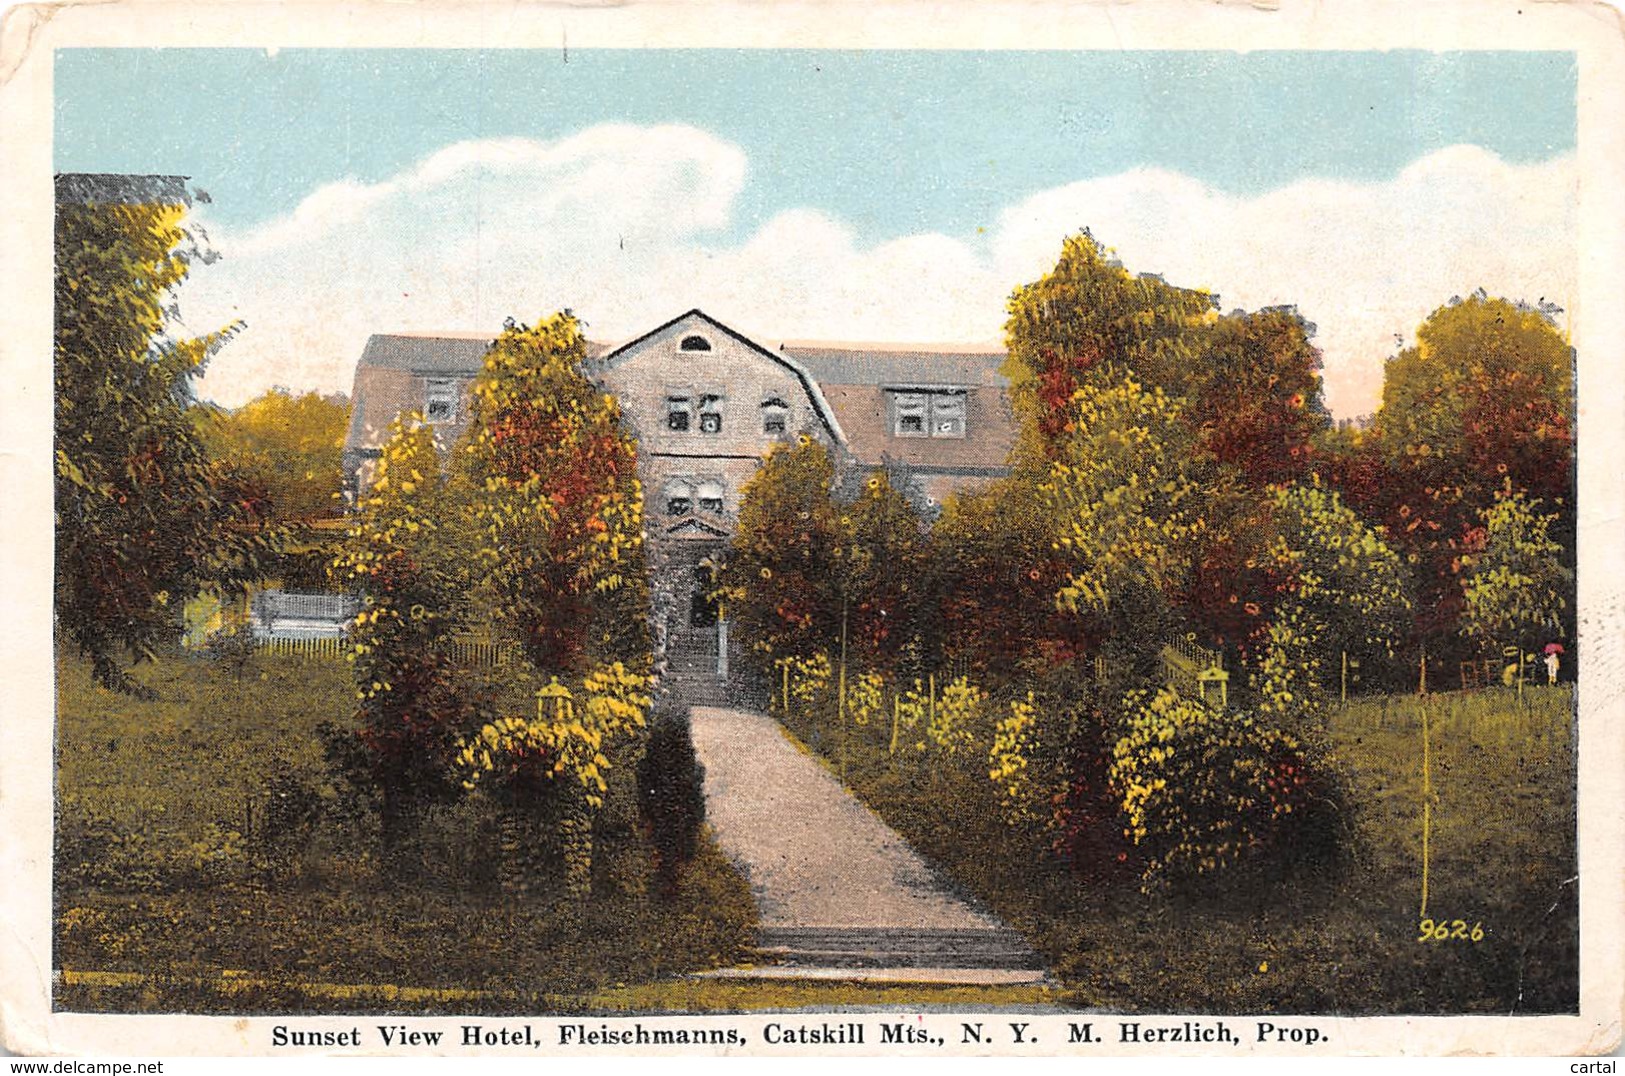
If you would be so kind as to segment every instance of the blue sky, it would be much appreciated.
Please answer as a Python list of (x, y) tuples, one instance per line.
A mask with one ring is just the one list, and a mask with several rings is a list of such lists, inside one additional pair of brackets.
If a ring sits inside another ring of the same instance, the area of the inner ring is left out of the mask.
[(516, 136), (550, 140), (608, 121), (691, 124), (743, 148), (751, 166), (731, 223), (733, 238), (746, 236), (786, 206), (811, 207), (843, 219), (867, 242), (927, 231), (968, 236), (1006, 205), (1046, 188), (1147, 165), (1180, 172), (1225, 193), (1252, 195), (1312, 176), (1381, 181), (1430, 151), (1461, 143), (1480, 145), (1513, 164), (1540, 161), (1574, 148), (1576, 67), (1569, 53), (910, 52), (702, 50), (312, 50), (75, 49), (56, 53), (56, 159), (57, 170), (185, 173), (213, 195), (217, 221), (247, 226), (287, 212), (316, 188), (341, 179), (379, 182), (454, 141)]
[(766, 344), (792, 338), (997, 342), (1010, 290), (1050, 269), (1065, 235), (1087, 226), (1131, 268), (1220, 293), (1226, 308), (1294, 304), (1319, 328), (1327, 403), (1340, 416), (1375, 409), (1385, 359), (1437, 305), (1479, 287), (1510, 298), (1570, 305), (1576, 285), (1575, 57), (1569, 52), (1022, 52), (665, 50), (121, 50), (56, 52), (57, 170), (185, 174), (214, 198), (198, 212), (220, 260), (197, 268), (180, 297), (188, 328), (244, 327), (211, 364), (202, 391), (230, 406), (272, 386), (346, 391), (368, 334), (389, 331), (496, 331), (507, 316), (529, 321), (569, 306), (600, 340), (626, 339), (696, 305)]

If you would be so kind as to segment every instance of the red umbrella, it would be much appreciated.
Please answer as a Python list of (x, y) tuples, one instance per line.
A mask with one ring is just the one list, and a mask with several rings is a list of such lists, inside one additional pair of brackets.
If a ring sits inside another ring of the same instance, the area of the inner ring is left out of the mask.
[(1553, 642), (1548, 644), (1544, 648), (1544, 653), (1548, 655), (1565, 653), (1564, 648), (1560, 643)]

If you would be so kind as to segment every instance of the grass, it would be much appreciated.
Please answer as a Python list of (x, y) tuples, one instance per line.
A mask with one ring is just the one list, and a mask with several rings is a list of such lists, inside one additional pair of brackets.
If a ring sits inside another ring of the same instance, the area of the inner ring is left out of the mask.
[[(975, 759), (958, 769), (898, 764), (886, 754), (886, 728), (861, 730), (846, 747), (849, 783), (905, 837), (1048, 956), (1059, 989), (693, 979), (687, 973), (745, 957), (755, 916), (746, 885), (708, 840), (674, 901), (651, 894), (648, 846), (625, 818), (600, 836), (594, 898), (580, 923), (563, 916), (546, 891), (524, 902), (495, 893), (479, 814), (467, 805), (439, 812), (428, 826), (422, 870), (396, 884), (379, 873), (373, 822), (327, 774), (315, 725), (351, 709), (349, 671), (340, 661), (256, 656), (239, 680), (223, 665), (175, 656), (138, 671), (161, 699), (143, 703), (93, 687), (83, 662), (59, 662), (56, 965), (66, 970), (54, 1003), (71, 1011), (559, 1013), (1071, 1005), (1117, 1011), (1382, 1013), (1571, 1012), (1578, 1002), (1572, 694), (1568, 688), (1433, 695), (1428, 702), (1432, 788), (1429, 915), (1484, 925), (1483, 941), (1418, 942), (1421, 886), (1421, 716), (1415, 696), (1364, 699), (1333, 710), (1331, 735), (1354, 792), (1359, 837), (1354, 864), (1338, 877), (1265, 888), (1144, 896), (1132, 885), (1093, 890), (1001, 824)], [(276, 803), (292, 794), (315, 802), (315, 821), (279, 828)], [(834, 765), (837, 745), (798, 728)]]
[(534, 991), (480, 991), (452, 988), (420, 988), (378, 984), (342, 984), (238, 974), (203, 976), (68, 972), (57, 990), (74, 1011), (165, 1012), (241, 1012), (245, 1011), (458, 1014), (478, 1012), (616, 1015), (634, 1013), (723, 1013), (749, 1011), (827, 1011), (887, 1009), (956, 1012), (1002, 1010), (1031, 1011), (1055, 1007), (1057, 991), (1043, 986), (966, 986), (942, 984), (886, 984), (852, 981), (721, 980), (683, 977), (572, 994), (550, 994)]
[[(1269, 885), (1215, 887), (1199, 893), (1144, 895), (1132, 884), (1092, 888), (1001, 822), (980, 760), (929, 768), (888, 757), (882, 729), (855, 730), (845, 748), (849, 784), (899, 832), (1048, 956), (1069, 1004), (1124, 1012), (1483, 1013), (1574, 1012), (1578, 997), (1578, 927), (1575, 878), (1575, 802), (1571, 688), (1529, 688), (1521, 700), (1509, 689), (1428, 697), (1432, 791), (1428, 916), (1483, 925), (1482, 941), (1420, 942), (1422, 863), (1422, 737), (1416, 696), (1365, 699), (1334, 708), (1329, 725), (1337, 757), (1351, 784), (1357, 832), (1354, 861), (1337, 875)], [(840, 758), (839, 740), (801, 721), (795, 731), (833, 759)]]
[[(425, 825), (421, 867), (392, 880), (378, 868), (375, 820), (325, 768), (317, 724), (350, 713), (354, 696), (346, 665), (335, 660), (257, 655), (240, 679), (221, 664), (175, 655), (138, 670), (138, 678), (159, 692), (158, 702), (144, 702), (96, 688), (83, 661), (58, 661), (57, 790), (54, 965), (69, 972), (139, 973), (140, 981), (67, 975), (54, 1000), (60, 1008), (188, 1011), (282, 1011), (333, 1007), (314, 983), (396, 984), (430, 993), (357, 998), (354, 1004), (386, 1011), (512, 1012), (734, 962), (749, 949), (755, 912), (746, 884), (707, 838), (670, 899), (653, 886), (651, 851), (637, 824), (630, 768), (618, 774), (596, 838), (594, 895), (578, 918), (546, 883), (530, 898), (504, 897), (492, 882), (490, 828), (474, 803), (439, 810)], [(220, 988), (222, 971), (241, 973), (236, 988)]]

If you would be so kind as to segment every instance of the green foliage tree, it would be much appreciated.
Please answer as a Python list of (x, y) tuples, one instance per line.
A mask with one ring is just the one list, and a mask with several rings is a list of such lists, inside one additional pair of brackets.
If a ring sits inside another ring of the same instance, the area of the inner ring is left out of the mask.
[(1113, 384), (1088, 383), (1075, 392), (1069, 411), (1073, 432), (1060, 447), (1041, 491), (1057, 522), (1056, 543), (1072, 563), (1055, 599), (1063, 610), (1096, 618), (1103, 632), (1128, 633), (1160, 642), (1144, 621), (1128, 625), (1121, 614), (1125, 603), (1142, 612), (1182, 586), (1189, 574), (1196, 540), (1205, 527), (1203, 498), (1205, 461), (1198, 455), (1190, 429), (1181, 420), (1181, 404), (1158, 389), (1144, 386), (1130, 375)]
[(842, 540), (836, 551), (838, 563), (832, 566), (847, 609), (850, 660), (864, 666), (893, 665), (903, 652), (920, 653), (920, 621), (926, 598), (924, 559), (926, 546), (923, 518), (906, 497), (894, 487), (883, 470), (868, 475), (857, 498), (841, 508), (840, 525)]
[(1196, 352), (1194, 331), (1213, 321), (1215, 301), (1207, 292), (1174, 287), (1153, 274), (1131, 275), (1088, 231), (1084, 231), (1065, 240), (1056, 268), (1039, 280), (1016, 288), (1009, 302), (1006, 338), (1009, 355), (1004, 367), (1023, 434), (1016, 462), (1030, 466), (1051, 458), (1073, 428), (1072, 397), (1092, 372), (1105, 365), (1125, 366), (1138, 372), (1146, 384), (1184, 396)]
[(491, 614), (513, 630), (531, 663), (546, 674), (575, 677), (598, 665), (619, 661), (642, 671), (649, 667), (647, 612), (649, 593), (643, 541), (643, 491), (637, 475), (636, 448), (615, 400), (598, 389), (584, 374), (585, 346), (578, 322), (566, 312), (533, 327), (510, 325), (494, 343), (473, 386), (471, 423), (455, 463), (467, 476), (478, 533), (476, 554), (485, 573)]
[(1329, 415), (1321, 399), (1321, 355), (1310, 341), (1311, 328), (1292, 308), (1276, 307), (1252, 313), (1239, 312), (1220, 318), (1196, 334), (1201, 352), (1194, 360), (1184, 419), (1197, 430), (1198, 445), (1222, 466), (1233, 468), (1244, 484), (1256, 488), (1294, 480), (1307, 473), (1314, 436), (1329, 426)]
[(379, 457), (372, 489), (363, 492), (343, 549), (333, 569), (340, 582), (364, 601), (349, 633), (359, 706), (355, 730), (326, 729), (329, 754), (357, 786), (378, 797), (386, 865), (398, 870), (426, 806), (453, 798), (459, 792), (451, 773), (452, 760), (468, 709), (466, 694), (460, 687), (451, 643), (460, 621), (459, 596), (467, 594), (469, 580), (457, 505), (443, 473), (431, 428), (416, 413), (397, 418)]
[(337, 516), (341, 506), (338, 498), (344, 480), (341, 453), (351, 410), (344, 394), (322, 395), (312, 391), (297, 394), (277, 387), (235, 409), (206, 408), (200, 418), (200, 432), (212, 456), (232, 466), (265, 490), (267, 514), (280, 521), (305, 521)]
[(98, 682), (111, 689), (146, 694), (123, 670), (121, 656), (150, 659), (159, 643), (179, 635), (180, 605), (200, 590), (228, 590), (256, 577), (274, 542), (239, 484), (210, 457), (188, 414), (197, 379), (213, 352), (230, 338), (232, 327), (197, 338), (177, 339), (166, 332), (174, 313), (169, 295), (204, 254), (183, 226), (189, 202), (183, 191), (144, 191), (133, 188), (62, 200), (55, 221), (55, 334), (54, 345), (56, 520), (55, 623), (66, 638), (91, 660)]
[(1541, 503), (1508, 488), (1494, 503), (1480, 513), (1481, 527), (1468, 536), (1461, 583), (1466, 604), (1460, 630), (1482, 649), (1496, 650), (1509, 645), (1529, 649), (1544, 640), (1549, 642), (1563, 634), (1562, 618), (1573, 590), (1573, 573), (1563, 564), (1563, 547), (1551, 535), (1558, 516), (1540, 511)]
[(1382, 535), (1346, 506), (1338, 493), (1315, 481), (1274, 488), (1270, 497), (1276, 531), (1270, 554), (1290, 583), (1282, 605), (1291, 609), (1316, 650), (1328, 660), (1339, 660), (1343, 652), (1370, 667), (1394, 656), (1396, 650), (1408, 637), (1412, 607), (1409, 573), (1401, 556), (1391, 548)]
[(776, 660), (828, 653), (840, 634), (840, 581), (831, 569), (844, 536), (840, 517), (832, 495), (836, 467), (826, 447), (805, 434), (792, 445), (776, 445), (742, 489), (738, 521), (720, 582), (730, 618), (747, 641), (760, 671), (768, 672)]
[(1376, 514), (1399, 545), (1417, 564), (1419, 631), (1436, 651), (1448, 645), (1458, 626), (1464, 594), (1459, 582), (1464, 539), (1507, 483), (1549, 506), (1558, 516), (1552, 528), (1572, 567), (1574, 521), (1573, 350), (1545, 312), (1480, 292), (1435, 310), (1418, 330), (1416, 345), (1401, 351), (1385, 368), (1382, 406), (1376, 414), (1370, 450), (1378, 460), (1369, 485), (1346, 484), (1351, 499)]

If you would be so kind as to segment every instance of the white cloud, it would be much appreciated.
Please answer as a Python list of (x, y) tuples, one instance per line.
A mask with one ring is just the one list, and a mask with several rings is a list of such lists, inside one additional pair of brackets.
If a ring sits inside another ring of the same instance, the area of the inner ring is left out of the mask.
[(602, 340), (632, 335), (696, 305), (769, 344), (784, 337), (986, 342), (999, 338), (1009, 290), (1052, 267), (1062, 237), (1086, 225), (1131, 268), (1220, 292), (1225, 308), (1294, 303), (1319, 329), (1329, 402), (1338, 414), (1359, 414), (1376, 406), (1383, 359), (1433, 308), (1480, 285), (1493, 294), (1569, 305), (1576, 291), (1575, 170), (1572, 157), (1514, 167), (1475, 147), (1452, 147), (1417, 161), (1391, 181), (1364, 185), (1310, 179), (1250, 199), (1224, 195), (1180, 174), (1142, 169), (1043, 191), (1005, 209), (985, 238), (915, 235), (865, 248), (841, 221), (808, 209), (787, 209), (738, 244), (725, 239), (748, 171), (742, 150), (696, 128), (603, 125), (555, 142), (510, 139), (455, 143), (385, 183), (336, 183), (312, 193), (290, 216), (241, 235), (210, 227), (221, 261), (197, 272), (181, 300), (194, 329), (240, 318), (247, 327), (213, 362), (203, 388), (214, 399), (233, 406), (275, 384), (347, 391), (365, 338), (378, 330), (497, 329), (507, 315), (529, 320), (571, 306)]

